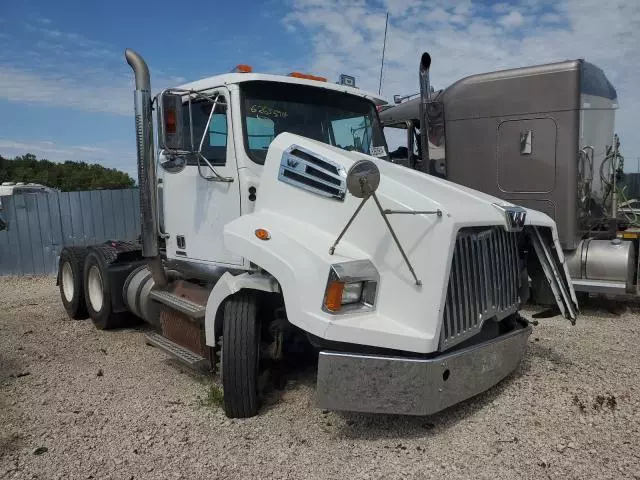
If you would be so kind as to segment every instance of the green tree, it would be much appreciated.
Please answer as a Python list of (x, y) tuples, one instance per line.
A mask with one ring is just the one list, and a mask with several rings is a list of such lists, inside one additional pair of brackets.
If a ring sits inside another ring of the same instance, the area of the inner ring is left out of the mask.
[(64, 191), (75, 191), (99, 189), (120, 189), (133, 187), (136, 183), (127, 173), (111, 168), (106, 168), (98, 164), (88, 164), (84, 162), (67, 161), (63, 163), (57, 163), (42, 159), (38, 160), (32, 153), (16, 157), (12, 160), (0, 156), (0, 182), (26, 182), (37, 183)]

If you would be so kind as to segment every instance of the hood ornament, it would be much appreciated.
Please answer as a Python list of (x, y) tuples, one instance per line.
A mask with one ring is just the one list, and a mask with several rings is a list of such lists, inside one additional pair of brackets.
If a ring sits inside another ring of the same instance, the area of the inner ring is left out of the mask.
[(417, 276), (388, 219), (387, 216), (393, 214), (423, 214), (436, 215), (442, 218), (442, 211), (438, 209), (433, 211), (399, 210), (395, 210), (383, 209), (375, 192), (379, 186), (380, 178), (380, 172), (376, 164), (369, 160), (359, 160), (351, 166), (347, 175), (347, 188), (350, 193), (357, 198), (362, 198), (361, 202), (329, 250), (329, 254), (333, 255), (336, 247), (368, 199), (372, 197), (388, 229), (412, 275), (417, 286), (421, 286), (422, 282)]
[(518, 206), (507, 206), (494, 203), (493, 206), (500, 210), (504, 214), (506, 222), (505, 229), (509, 232), (521, 232), (525, 226), (526, 216), (527, 211), (523, 208)]

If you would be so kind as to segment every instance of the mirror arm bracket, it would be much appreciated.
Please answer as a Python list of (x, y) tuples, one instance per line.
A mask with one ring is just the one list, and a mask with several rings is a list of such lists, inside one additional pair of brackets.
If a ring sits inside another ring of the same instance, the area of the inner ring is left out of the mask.
[[(329, 254), (333, 255), (338, 244), (345, 234), (369, 198), (373, 197), (375, 203), (403, 259), (411, 273), (417, 286), (422, 286), (422, 281), (418, 277), (395, 232), (389, 221), (387, 216), (393, 214), (410, 214), (414, 215), (423, 214), (428, 214), (437, 215), (438, 218), (442, 217), (442, 212), (440, 209), (432, 211), (396, 210), (383, 209), (375, 192), (371, 191), (368, 195), (364, 196), (362, 200), (333, 244), (329, 249)], [(361, 179), (363, 191), (366, 191), (365, 186), (366, 179)]]
[(442, 217), (443, 213), (441, 209), (433, 210), (429, 211), (429, 210), (422, 211), (414, 210), (395, 210), (385, 209), (383, 212), (384, 215), (399, 214), (422, 215), (435, 215), (438, 217)]

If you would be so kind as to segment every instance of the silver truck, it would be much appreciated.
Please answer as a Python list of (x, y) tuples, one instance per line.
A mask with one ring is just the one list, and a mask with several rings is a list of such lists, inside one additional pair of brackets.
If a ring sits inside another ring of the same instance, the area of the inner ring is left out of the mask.
[[(384, 108), (380, 114), (386, 134), (399, 129), (406, 134), (406, 144), (390, 154), (392, 161), (495, 196), (521, 206), (545, 212), (556, 221), (559, 237), (576, 292), (638, 295), (638, 232), (633, 211), (618, 184), (622, 173), (622, 157), (619, 151), (619, 141), (614, 132), (615, 111), (618, 107), (617, 92), (601, 69), (581, 59), (473, 75), (462, 79), (443, 89), (435, 91), (429, 82), (430, 54), (424, 53), (419, 68), (420, 95), (411, 99), (396, 98), (397, 105)], [(544, 284), (533, 284), (532, 295), (542, 303), (550, 303), (549, 291)]]

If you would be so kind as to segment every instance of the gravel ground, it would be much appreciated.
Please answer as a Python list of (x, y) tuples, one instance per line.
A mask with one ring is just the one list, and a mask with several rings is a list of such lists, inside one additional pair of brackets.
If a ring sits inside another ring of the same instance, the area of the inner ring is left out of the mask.
[(409, 417), (321, 412), (313, 406), (313, 374), (298, 374), (254, 419), (228, 420), (214, 402), (208, 402), (209, 380), (195, 376), (143, 341), (144, 327), (103, 333), (94, 329), (90, 321), (69, 321), (61, 305), (54, 279), (50, 278), (0, 278), (0, 478), (77, 479), (332, 478), (466, 478), (483, 479), (512, 478), (613, 479), (640, 478), (640, 409), (638, 375), (640, 332), (639, 307), (626, 307), (621, 315), (608, 312), (595, 303), (586, 309), (575, 327), (559, 317), (541, 319), (530, 339), (528, 354), (519, 369), (502, 383), (480, 396), (432, 417)]

